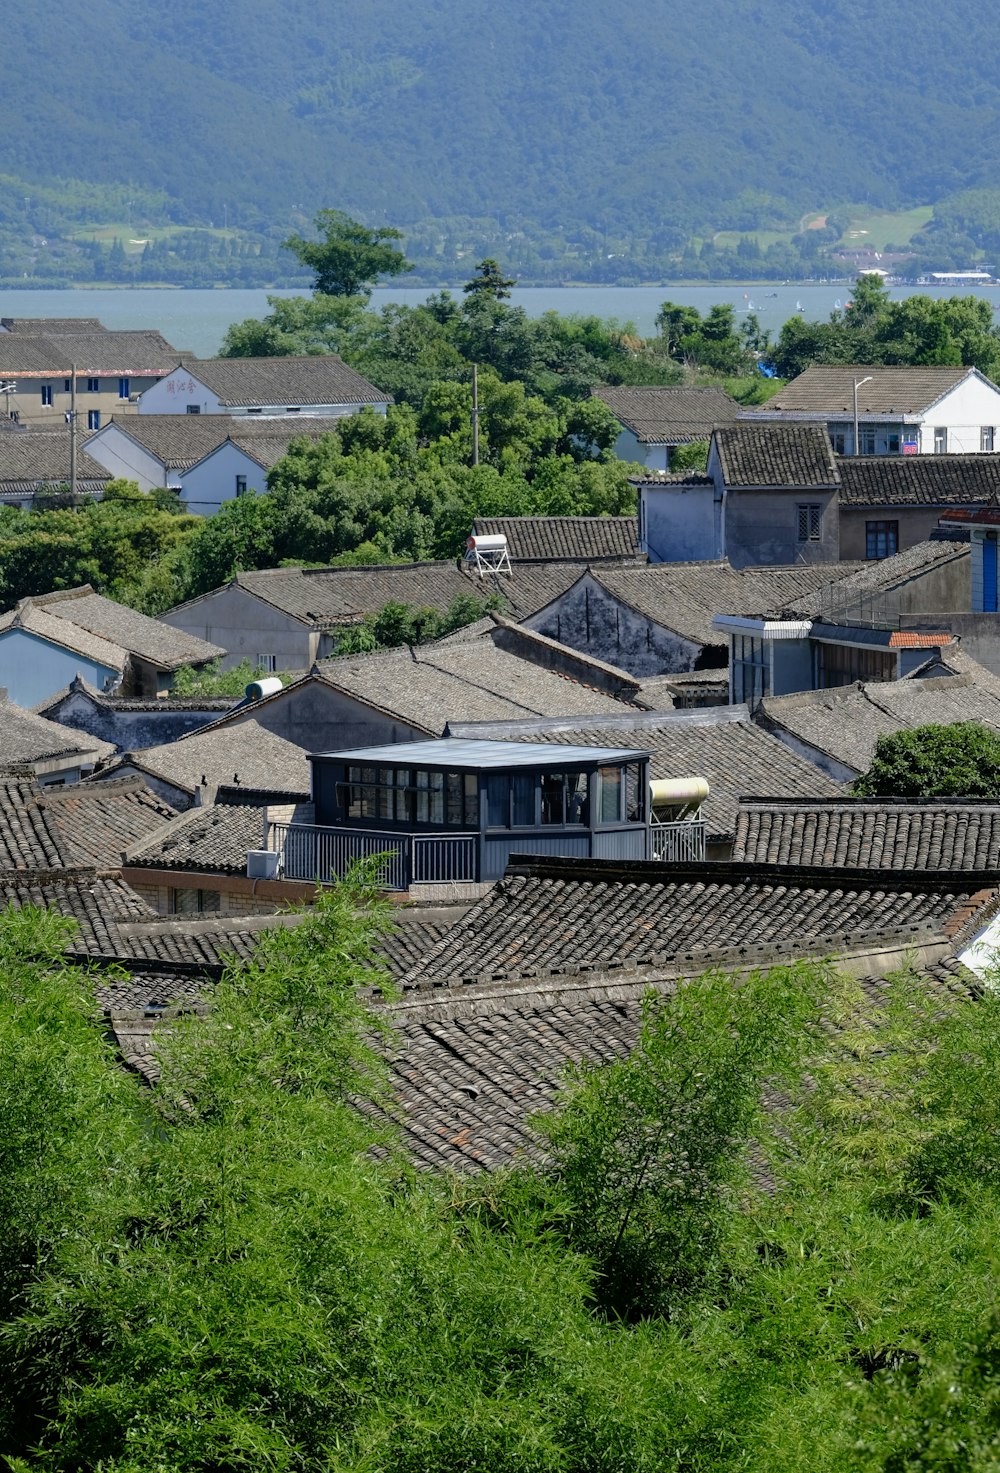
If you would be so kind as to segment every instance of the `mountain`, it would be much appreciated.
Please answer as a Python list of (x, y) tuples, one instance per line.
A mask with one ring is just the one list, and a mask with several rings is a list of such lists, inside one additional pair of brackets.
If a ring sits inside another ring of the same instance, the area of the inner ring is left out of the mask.
[(1000, 122), (1000, 85), (994, 65), (1000, 21), (974, 0), (953, 0), (945, 12), (923, 0), (800, 0), (794, 7), (776, 0), (616, 0), (503, 0), (172, 0), (154, 7), (123, 0), (64, 0), (58, 8), (19, 6), (5, 16), (0, 78), (0, 173), (41, 187), (67, 180), (163, 194), (168, 219), (193, 225), (231, 221), (283, 230), (325, 205), (344, 208), (376, 223), (491, 216), (508, 229), (523, 221), (565, 230), (652, 219), (679, 228), (752, 229), (840, 199), (896, 209), (992, 182), (993, 141)]

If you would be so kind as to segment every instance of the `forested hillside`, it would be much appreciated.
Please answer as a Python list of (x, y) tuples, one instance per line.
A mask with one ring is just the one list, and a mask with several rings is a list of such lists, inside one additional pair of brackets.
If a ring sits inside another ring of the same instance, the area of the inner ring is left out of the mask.
[(991, 145), (1000, 112), (993, 12), (968, 0), (954, 0), (945, 26), (926, 0), (781, 4), (774, 0), (738, 7), (724, 0), (634, 0), (612, 7), (590, 0), (507, 0), (334, 0), (320, 7), (297, 0), (178, 0), (158, 8), (123, 0), (67, 0), (57, 15), (24, 6), (6, 16), (0, 92), (0, 220), (18, 214), (38, 233), (36, 190), (70, 178), (157, 197), (164, 222), (286, 232), (324, 205), (407, 227), (414, 256), (433, 248), (431, 221), (454, 231), (554, 232), (615, 254), (622, 234), (643, 225), (660, 248), (679, 248), (692, 233), (786, 226), (805, 211), (853, 200), (886, 207), (935, 202), (960, 190), (990, 185)]

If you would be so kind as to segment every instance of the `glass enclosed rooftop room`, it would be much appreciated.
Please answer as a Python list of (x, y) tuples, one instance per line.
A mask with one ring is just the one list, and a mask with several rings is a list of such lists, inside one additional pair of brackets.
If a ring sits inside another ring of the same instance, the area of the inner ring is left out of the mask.
[[(416, 841), (428, 858), (435, 852), (437, 868), (446, 859), (446, 840), (461, 840), (463, 878), (484, 882), (501, 877), (512, 853), (642, 860), (649, 857), (649, 751), (509, 742), (442, 739), (312, 755), (313, 793), (317, 827)], [(448, 876), (457, 863), (447, 862)], [(435, 849), (427, 841), (441, 841)]]

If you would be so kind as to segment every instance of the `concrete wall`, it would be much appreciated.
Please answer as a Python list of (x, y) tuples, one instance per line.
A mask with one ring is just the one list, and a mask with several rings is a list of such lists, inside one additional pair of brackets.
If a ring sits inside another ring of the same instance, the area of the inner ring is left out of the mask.
[(714, 486), (644, 485), (639, 488), (640, 545), (653, 562), (706, 561), (723, 557), (722, 501)]
[(305, 670), (326, 651), (320, 648), (320, 636), (295, 619), (242, 589), (230, 586), (158, 616), (163, 622), (223, 647), (228, 653), (220, 660), (220, 669), (231, 669), (247, 658), (254, 662), (261, 654), (274, 654), (277, 670)]
[[(960, 638), (962, 651), (994, 673), (1000, 676), (1000, 614), (944, 611), (939, 613), (905, 614), (900, 617), (900, 628), (907, 629), (934, 627), (943, 630), (949, 630)], [(947, 662), (947, 651), (942, 656)]]
[[(822, 490), (746, 491), (728, 489), (725, 516), (725, 551), (733, 566), (738, 568), (750, 565), (786, 565), (796, 563), (822, 563), (839, 561), (840, 555), (839, 514), (836, 493)], [(821, 508), (820, 540), (799, 542), (797, 508), (801, 504), (819, 504)]]
[(128, 761), (96, 774), (92, 780), (96, 782), (126, 778), (137, 778), (148, 786), (154, 793), (180, 812), (185, 811), (194, 805), (194, 795), (164, 779), (149, 773)]
[(524, 621), (526, 627), (640, 677), (693, 670), (702, 652), (701, 647), (618, 602), (588, 575), (580, 580), (550, 605)]
[[(11, 409), (18, 411), (20, 425), (34, 428), (45, 427), (66, 428), (65, 414), (71, 410), (72, 394), (66, 386), (69, 382), (69, 364), (65, 373), (44, 377), (36, 375), (18, 380), (17, 394), (11, 394)], [(118, 392), (119, 376), (106, 374), (99, 377), (100, 390), (92, 392), (87, 389), (88, 375), (77, 372), (77, 400), (78, 426), (83, 431), (87, 431), (89, 411), (99, 411), (102, 426), (113, 416), (118, 417), (137, 412), (137, 406), (126, 399), (121, 399)], [(129, 395), (140, 393), (158, 382), (155, 376), (142, 377), (131, 375), (129, 379)], [(51, 385), (51, 405), (42, 404), (42, 385)], [(6, 413), (6, 399), (2, 411)]]
[[(426, 739), (428, 732), (387, 716), (333, 689), (319, 678), (294, 687), (268, 701), (251, 703), (230, 718), (227, 725), (235, 725), (250, 720), (308, 751), (329, 751)], [(439, 734), (445, 720), (443, 712), (440, 723), (433, 735)]]
[(86, 692), (71, 692), (46, 712), (47, 718), (105, 741), (113, 743), (119, 751), (134, 751), (174, 741), (189, 732), (199, 729), (222, 714), (218, 711), (176, 710), (164, 703), (164, 710), (114, 710), (95, 703)]
[[(898, 550), (903, 551), (929, 538), (932, 532), (937, 530), (940, 517), (953, 508), (918, 506), (892, 506), (861, 508), (840, 506), (840, 558), (846, 561), (867, 559), (866, 522), (871, 521), (896, 521), (898, 525)], [(982, 502), (969, 502), (970, 509), (980, 506)]]
[(503, 619), (491, 637), (495, 646), (543, 668), (602, 691), (618, 699), (631, 700), (640, 688), (637, 681), (628, 679), (620, 669), (595, 660), (511, 621)]
[(180, 499), (186, 511), (201, 515), (213, 515), (223, 503), (235, 499), (237, 492), (237, 477), (245, 477), (245, 491), (267, 491), (266, 470), (237, 446), (227, 442), (211, 452), (195, 465), (180, 475)]
[(87, 683), (101, 690), (109, 679), (118, 682), (121, 672), (112, 667), (64, 649), (24, 629), (14, 628), (0, 634), (0, 686), (6, 687), (10, 701), (25, 707), (33, 707), (67, 687), (76, 675), (80, 675)]

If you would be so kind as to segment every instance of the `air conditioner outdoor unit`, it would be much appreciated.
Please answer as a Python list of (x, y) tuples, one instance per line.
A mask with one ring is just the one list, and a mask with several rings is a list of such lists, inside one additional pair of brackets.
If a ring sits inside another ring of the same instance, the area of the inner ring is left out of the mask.
[(277, 879), (279, 874), (281, 856), (279, 852), (270, 850), (250, 850), (247, 854), (247, 877), (251, 879)]

